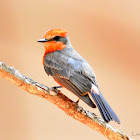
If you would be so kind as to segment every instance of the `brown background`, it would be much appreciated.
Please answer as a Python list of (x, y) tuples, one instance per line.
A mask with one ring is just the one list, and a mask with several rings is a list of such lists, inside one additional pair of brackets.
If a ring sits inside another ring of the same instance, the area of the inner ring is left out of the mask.
[[(16, 0), (0, 0), (0, 60), (11, 66), (13, 66), (24, 74), (41, 83), (50, 86), (57, 85), (50, 76), (49, 78), (44, 71), (42, 63), (42, 57), (44, 53), (44, 49), (43, 44), (36, 43), (46, 31), (52, 28), (61, 28), (67, 30), (72, 44), (77, 51), (87, 60), (94, 70), (101, 90), (103, 94), (109, 103), (121, 120), (121, 124), (120, 126), (115, 123), (109, 123), (118, 129), (123, 131), (136, 140), (140, 139), (140, 135), (132, 136), (132, 134), (140, 133), (140, 83), (140, 3), (138, 0), (110, 1), (98, 0), (78, 1), (54, 0), (50, 1), (46, 0), (26, 0), (22, 1)], [(93, 130), (71, 118), (51, 103), (38, 97), (31, 95), (8, 82), (0, 78), (0, 140), (65, 140), (63, 139), (71, 140), (85, 140), (106, 139), (105, 137)], [(75, 101), (78, 99), (75, 96), (63, 88), (62, 92)], [(80, 100), (80, 103), (83, 107), (100, 115), (98, 109), (92, 110)]]

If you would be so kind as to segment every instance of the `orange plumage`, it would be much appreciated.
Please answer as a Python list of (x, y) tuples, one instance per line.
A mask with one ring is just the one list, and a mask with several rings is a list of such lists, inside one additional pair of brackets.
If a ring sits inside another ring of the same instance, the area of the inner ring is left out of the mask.
[[(45, 48), (45, 52), (43, 58), (43, 65), (44, 63), (44, 56), (47, 54), (45, 53), (53, 52), (57, 50), (61, 50), (65, 48), (67, 46), (65, 45), (61, 42), (51, 41), (47, 42), (44, 43)], [(59, 29), (52, 29), (50, 30), (43, 35), (43, 38), (45, 38), (49, 40), (50, 39), (51, 39), (56, 36), (66, 37), (67, 36), (67, 32), (63, 30)]]
[(43, 38), (50, 39), (55, 36), (67, 37), (67, 32), (63, 30), (59, 29), (52, 29), (48, 31), (44, 34)]

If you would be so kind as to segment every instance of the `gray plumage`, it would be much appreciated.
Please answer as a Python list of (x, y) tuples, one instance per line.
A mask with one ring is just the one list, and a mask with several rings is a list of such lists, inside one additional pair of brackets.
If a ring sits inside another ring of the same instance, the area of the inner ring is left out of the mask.
[(84, 101), (89, 105), (94, 108), (95, 108), (95, 105), (91, 100), (88, 95), (88, 93), (86, 96), (82, 96), (82, 94), (84, 94), (90, 91), (91, 87), (91, 85), (93, 82), (96, 86), (97, 84), (97, 83), (95, 79), (94, 73), (88, 63), (71, 47), (67, 47), (62, 50), (58, 50), (54, 52), (46, 54), (44, 60), (44, 67), (47, 74), (52, 76), (54, 79), (60, 83), (69, 90), (74, 93), (80, 98)]
[[(119, 119), (118, 118), (114, 112), (108, 104), (100, 92), (99, 89), (95, 76), (95, 75), (92, 69), (85, 59), (80, 56), (72, 47), (68, 38), (61, 37), (57, 37), (52, 38), (58, 41), (59, 41), (63, 42), (66, 46), (65, 48), (61, 50), (57, 50), (53, 52), (47, 53), (46, 54), (44, 58), (44, 68), (47, 74), (52, 76), (54, 79), (56, 81), (62, 85), (81, 99), (91, 107), (94, 108), (97, 106), (103, 118), (107, 123), (111, 120), (113, 120), (119, 123), (120, 123)], [(89, 94), (91, 95), (94, 100), (96, 104), (90, 99)]]

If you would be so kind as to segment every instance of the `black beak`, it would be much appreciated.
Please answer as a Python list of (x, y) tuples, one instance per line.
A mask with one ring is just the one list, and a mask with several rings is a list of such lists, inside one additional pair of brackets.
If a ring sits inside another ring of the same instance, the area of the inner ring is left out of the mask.
[(42, 42), (41, 43), (49, 41), (45, 38), (38, 40), (38, 42)]

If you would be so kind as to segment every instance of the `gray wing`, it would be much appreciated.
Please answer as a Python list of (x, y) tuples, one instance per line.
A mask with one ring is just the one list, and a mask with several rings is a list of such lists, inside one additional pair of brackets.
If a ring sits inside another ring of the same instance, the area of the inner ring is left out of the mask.
[(44, 59), (44, 68), (47, 74), (52, 76), (55, 80), (69, 90), (75, 94), (89, 105), (92, 107), (95, 107), (95, 104), (94, 104), (86, 93), (90, 91), (91, 87), (91, 84), (95, 82), (96, 85), (96, 83), (93, 71), (92, 70), (86, 61), (77, 53), (74, 50), (68, 51), (70, 53), (66, 53), (68, 52), (64, 50), (62, 52), (62, 49), (60, 54), (60, 51), (56, 51), (52, 53), (47, 53)]

